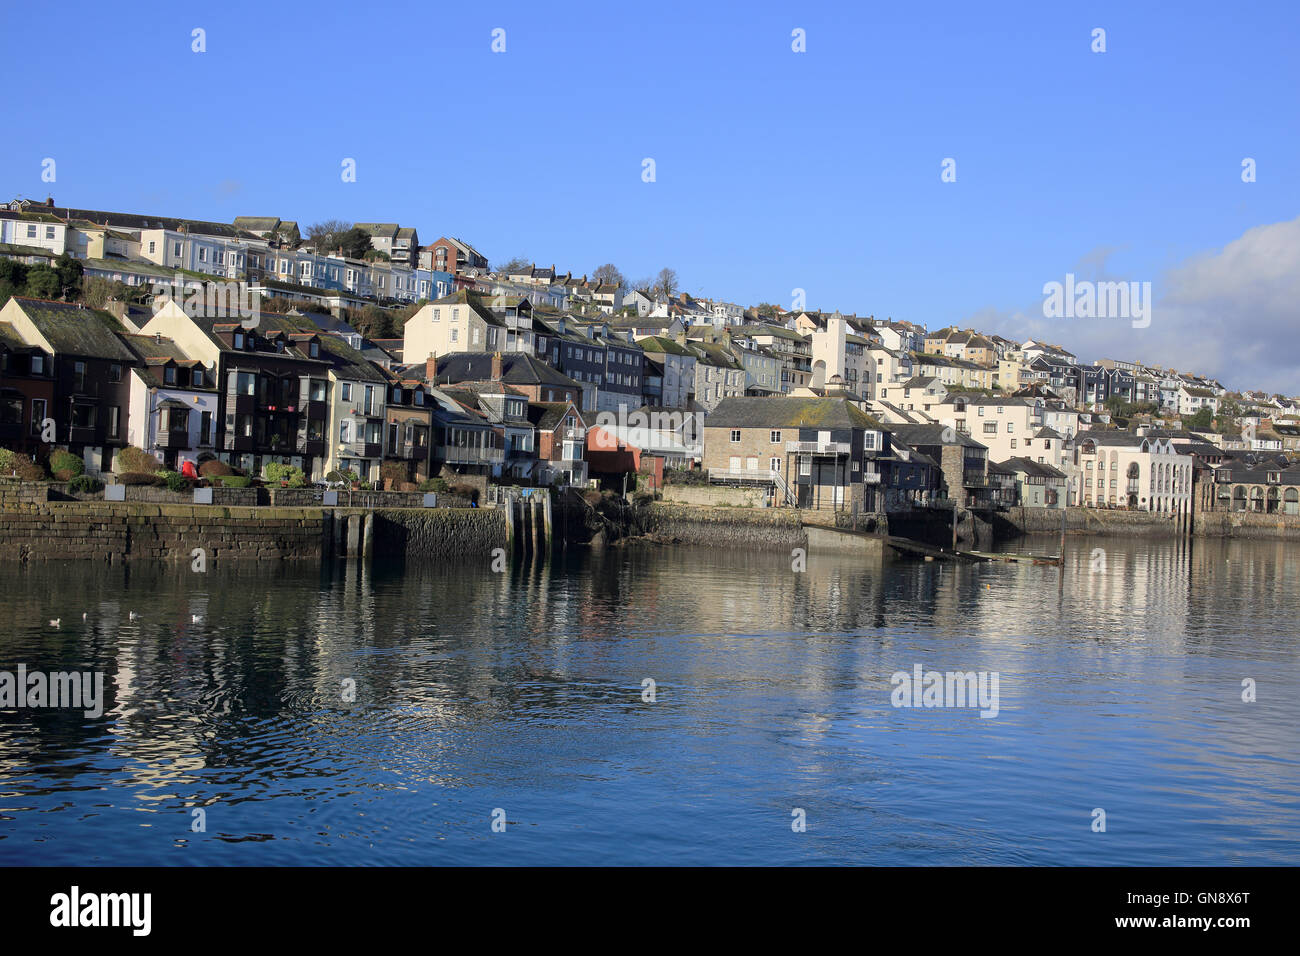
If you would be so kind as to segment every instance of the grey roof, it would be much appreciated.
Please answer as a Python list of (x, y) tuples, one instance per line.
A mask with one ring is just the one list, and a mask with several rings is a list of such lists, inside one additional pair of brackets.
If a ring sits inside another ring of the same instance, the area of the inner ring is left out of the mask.
[(114, 330), (121, 327), (119, 320), (110, 314), (73, 304), (13, 295), (12, 301), (16, 302), (58, 354), (134, 362), (136, 357), (123, 343)]
[(1033, 460), (1022, 456), (1016, 456), (1008, 459), (1000, 464), (1000, 468), (1013, 472), (1025, 473), (1029, 476), (1064, 479), (1065, 474), (1051, 465)]
[(928, 423), (924, 424), (897, 424), (889, 426), (890, 431), (903, 442), (912, 447), (921, 446), (958, 445), (988, 450), (987, 446), (964, 433), (938, 423)]
[[(508, 352), (502, 354), (502, 382), (509, 385), (547, 385), (571, 389), (581, 389), (581, 384), (526, 353)], [(438, 384), (490, 380), (492, 367), (492, 355), (487, 353), (474, 353), (460, 352), (438, 356), (436, 360)]]
[(779, 397), (733, 397), (722, 400), (704, 421), (705, 427), (743, 428), (748, 427), (774, 427), (862, 428), (877, 430), (891, 430), (844, 398), (807, 398), (783, 396)]

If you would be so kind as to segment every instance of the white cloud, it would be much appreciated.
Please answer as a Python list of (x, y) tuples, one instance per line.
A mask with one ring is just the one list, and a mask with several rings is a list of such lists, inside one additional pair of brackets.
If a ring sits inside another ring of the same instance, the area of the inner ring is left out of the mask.
[[(1155, 285), (1156, 296), (1149, 328), (1134, 329), (1126, 319), (1044, 319), (1041, 299), (1012, 314), (986, 309), (962, 323), (1019, 339), (1038, 338), (1063, 345), (1087, 361), (1104, 357), (1136, 360), (1214, 376), (1230, 388), (1257, 388), (1300, 395), (1300, 217), (1293, 220), (1255, 227), (1217, 251), (1194, 256), (1165, 273)], [(1103, 248), (1088, 254), (1079, 263), (1102, 273), (1112, 248)]]

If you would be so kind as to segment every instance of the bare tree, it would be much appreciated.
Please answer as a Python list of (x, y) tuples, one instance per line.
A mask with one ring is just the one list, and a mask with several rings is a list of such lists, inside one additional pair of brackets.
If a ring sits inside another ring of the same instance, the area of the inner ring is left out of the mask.
[(503, 263), (496, 264), (493, 271), (502, 276), (507, 275), (512, 272), (521, 271), (527, 268), (531, 268), (533, 261), (521, 256), (516, 256)]
[(307, 242), (314, 246), (317, 252), (327, 252), (335, 250), (339, 245), (342, 238), (351, 228), (353, 224), (342, 220), (330, 219), (315, 223), (308, 227), (307, 234)]
[(666, 297), (671, 298), (673, 294), (677, 289), (679, 284), (678, 276), (674, 270), (668, 267), (664, 267), (658, 274), (655, 281), (655, 289), (660, 292)]
[(628, 287), (627, 280), (619, 270), (610, 262), (597, 267), (592, 274), (593, 278), (600, 284), (615, 284), (621, 291), (626, 291)]

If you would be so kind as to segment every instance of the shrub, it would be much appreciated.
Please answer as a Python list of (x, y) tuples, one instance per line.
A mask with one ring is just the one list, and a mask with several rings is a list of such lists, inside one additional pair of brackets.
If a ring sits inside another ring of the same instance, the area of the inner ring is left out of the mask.
[(162, 478), (164, 483), (168, 489), (174, 492), (184, 492), (190, 490), (193, 484), (191, 480), (177, 472), (168, 470), (157, 472), (158, 477)]
[(480, 493), (479, 489), (472, 485), (464, 484), (450, 485), (449, 492), (453, 495), (470, 500), (472, 502), (478, 502)]
[(104, 484), (99, 479), (83, 474), (81, 474), (71, 479), (68, 486), (68, 492), (76, 494), (86, 494), (97, 493), (103, 490)]
[(51, 454), (49, 461), (49, 467), (57, 479), (63, 481), (69, 481), (84, 474), (85, 469), (84, 462), (82, 458), (67, 451), (57, 450)]
[(162, 470), (162, 465), (158, 460), (142, 449), (132, 446), (127, 446), (118, 451), (115, 462), (115, 468), (120, 474), (153, 473)]
[(647, 505), (654, 501), (656, 496), (652, 493), (648, 492), (636, 492), (633, 497), (634, 505), (641, 506)]
[(361, 479), (358, 483), (359, 489), (367, 491), (372, 490), (373, 487), (371, 482), (367, 479)]
[(449, 493), (450, 489), (448, 483), (442, 477), (433, 477), (421, 481), (418, 486), (418, 490), (422, 492), (432, 492), (444, 494)]
[(200, 475), (207, 478), (212, 478), (228, 476), (238, 474), (237, 469), (218, 459), (212, 459), (201, 464), (198, 470)]
[(118, 483), (130, 486), (143, 486), (166, 487), (168, 482), (163, 477), (155, 473), (143, 472), (126, 472), (118, 475)]
[(402, 482), (407, 480), (407, 465), (401, 461), (384, 461), (381, 465), (381, 477), (386, 480), (394, 482)]
[(326, 480), (331, 483), (351, 483), (357, 479), (356, 473), (350, 470), (333, 470), (326, 475)]
[(45, 480), (47, 476), (44, 466), (37, 462), (32, 461), (28, 456), (21, 454), (15, 454), (11, 466), (11, 473), (22, 480), (31, 481), (40, 481)]
[(222, 487), (233, 488), (246, 488), (250, 486), (252, 480), (249, 476), (235, 475), (230, 475), (217, 478)]
[(289, 488), (301, 488), (306, 487), (308, 483), (305, 474), (299, 469), (294, 468), (294, 472), (288, 479), (287, 483)]
[(12, 450), (4, 448), (0, 448), (0, 475), (8, 475), (12, 474), (15, 454)]

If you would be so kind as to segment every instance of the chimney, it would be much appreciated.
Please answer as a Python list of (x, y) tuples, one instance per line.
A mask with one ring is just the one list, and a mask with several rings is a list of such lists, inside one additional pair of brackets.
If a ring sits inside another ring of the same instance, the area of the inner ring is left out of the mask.
[(501, 382), (503, 374), (503, 359), (501, 351), (493, 353), (491, 369), (491, 380), (494, 382)]
[(429, 353), (425, 365), (425, 380), (431, 383), (436, 382), (436, 357), (435, 353)]
[(155, 344), (161, 344), (162, 338), (161, 333), (156, 332), (154, 336)]

